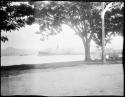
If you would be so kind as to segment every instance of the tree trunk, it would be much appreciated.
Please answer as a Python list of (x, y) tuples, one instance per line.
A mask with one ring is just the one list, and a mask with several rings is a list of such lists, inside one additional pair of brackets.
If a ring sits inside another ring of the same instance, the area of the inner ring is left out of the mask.
[(87, 45), (83, 48), (85, 48), (85, 61), (87, 61), (87, 62), (91, 60), (90, 55), (90, 43), (87, 43), (86, 41), (85, 45)]
[(83, 37), (82, 40), (84, 45), (85, 55), (85, 61), (87, 62), (91, 61), (90, 52), (90, 41), (84, 41)]

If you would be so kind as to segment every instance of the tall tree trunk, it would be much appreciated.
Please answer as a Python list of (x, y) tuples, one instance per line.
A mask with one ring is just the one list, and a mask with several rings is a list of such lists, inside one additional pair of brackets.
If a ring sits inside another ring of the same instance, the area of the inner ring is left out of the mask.
[(86, 41), (82, 38), (83, 43), (85, 52), (85, 61), (87, 62), (91, 61), (90, 52), (90, 41), (86, 40), (88, 41)]
[(84, 49), (85, 47), (85, 61), (87, 61), (87, 62), (91, 60), (90, 55), (90, 43), (87, 43), (86, 41), (85, 45)]

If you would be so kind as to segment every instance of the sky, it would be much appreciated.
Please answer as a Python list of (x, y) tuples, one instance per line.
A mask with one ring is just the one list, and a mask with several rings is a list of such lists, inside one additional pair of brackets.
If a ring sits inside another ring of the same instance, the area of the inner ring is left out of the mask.
[[(75, 33), (71, 28), (66, 25), (61, 26), (64, 28), (62, 28), (62, 32), (57, 35), (53, 36), (50, 36), (48, 40), (42, 41), (40, 40), (41, 36), (40, 34), (35, 34), (35, 32), (39, 31), (39, 25), (35, 24), (34, 24), (30, 26), (26, 25), (26, 27), (22, 28), (18, 31), (16, 30), (17, 31), (12, 31), (5, 34), (9, 37), (7, 38), (10, 40), (5, 43), (1, 43), (1, 47), (4, 48), (9, 47), (13, 47), (23, 49), (27, 49), (40, 50), (48, 48), (57, 48), (57, 44), (58, 45), (60, 49), (67, 48), (71, 48), (69, 49), (73, 48), (76, 49), (83, 50), (84, 47), (81, 39), (79, 36), (75, 35)], [(108, 48), (122, 49), (123, 45), (123, 38), (121, 37), (115, 37), (112, 41), (112, 43), (107, 45)], [(91, 50), (95, 50), (96, 45), (95, 44), (92, 40), (91, 45)]]

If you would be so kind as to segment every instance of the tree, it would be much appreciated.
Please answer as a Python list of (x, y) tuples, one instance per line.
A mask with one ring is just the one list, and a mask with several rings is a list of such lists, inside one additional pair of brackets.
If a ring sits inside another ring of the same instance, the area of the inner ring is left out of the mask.
[[(21, 3), (20, 5), (16, 5), (12, 4), (14, 2), (10, 1), (0, 1), (0, 9), (1, 17), (1, 21), (0, 23), (1, 27), (0, 29), (1, 33), (10, 31), (15, 30), (19, 30), (19, 28), (24, 27), (26, 24), (31, 25), (34, 21), (35, 20), (33, 16), (34, 16), (34, 8), (30, 5)], [(5, 36), (1, 35), (1, 41), (4, 42), (8, 40), (9, 39)]]
[[(109, 7), (105, 13), (105, 18), (104, 16), (105, 24), (105, 47), (108, 42), (109, 44), (112, 38), (110, 37), (113, 35), (117, 35), (115, 34), (120, 35), (122, 36), (123, 34), (123, 22), (124, 18), (123, 20), (124, 16), (124, 12), (123, 14), (124, 10), (124, 3), (122, 2), (109, 2), (105, 3), (105, 9), (107, 5), (111, 3), (112, 3), (110, 7), (110, 9)], [(94, 36), (93, 39), (96, 43), (97, 44), (100, 46), (102, 46), (102, 36), (101, 38), (102, 34), (101, 36), (102, 33), (98, 33), (97, 36)]]
[[(94, 38), (96, 39), (94, 40), (98, 39), (102, 41), (96, 41), (96, 43), (100, 46), (102, 46), (102, 62), (104, 63), (106, 62), (105, 55), (105, 49), (104, 49), (106, 44), (110, 42), (112, 34), (113, 35), (117, 35), (115, 34), (122, 35), (123, 33), (123, 11), (124, 3), (122, 2), (110, 2), (106, 3), (104, 2), (103, 1), (102, 6), (103, 9), (101, 13), (102, 21), (102, 36), (100, 33), (99, 37), (100, 35), (103, 37)], [(106, 34), (105, 32), (106, 29)]]
[[(96, 25), (95, 21), (99, 21), (99, 14), (93, 8), (93, 4), (89, 2), (85, 3), (86, 2), (51, 2), (50, 6), (49, 4), (42, 8), (39, 7), (39, 5), (37, 5), (37, 11), (38, 9), (36, 16), (37, 19), (39, 24), (41, 25), (40, 30), (41, 32), (46, 33), (45, 31), (49, 29), (50, 30), (52, 30), (47, 34), (49, 34), (60, 31), (61, 24), (66, 24), (72, 28), (73, 28), (76, 33), (76, 34), (80, 36), (83, 42), (83, 44), (85, 48), (85, 60), (88, 61), (90, 60), (90, 43), (92, 39), (94, 33), (91, 31), (95, 29), (94, 26), (96, 26)], [(36, 2), (35, 4), (37, 4)], [(39, 2), (38, 4), (40, 4)], [(96, 31), (95, 32), (96, 34)]]
[[(36, 10), (35, 19), (36, 17), (36, 22), (40, 24), (40, 32), (36, 32), (39, 34), (45, 35), (46, 36), (54, 34), (57, 34), (61, 29), (61, 24), (66, 24), (70, 26), (76, 33), (76, 34), (80, 36), (83, 42), (83, 44), (85, 48), (85, 61), (89, 61), (90, 59), (90, 43), (92, 39), (99, 45), (101, 45), (102, 41), (101, 42), (102, 36), (101, 38), (102, 33), (101, 22), (101, 14), (100, 7), (96, 6), (100, 4), (93, 2), (75, 2), (77, 1), (72, 2), (66, 1), (68, 2), (58, 1), (59, 2), (50, 1), (50, 3), (49, 4), (45, 4), (42, 2), (36, 2), (34, 3)], [(112, 20), (109, 17), (105, 19), (108, 22), (109, 26), (107, 26), (106, 31), (106, 35), (107, 42), (110, 38), (110, 37), (108, 38), (110, 30), (112, 33), (112, 30), (116, 32), (118, 32), (115, 29), (115, 24), (113, 23), (114, 21), (110, 21)], [(111, 17), (113, 11), (110, 12), (110, 17)], [(118, 23), (116, 21), (114, 22), (118, 24)]]
[[(107, 4), (105, 8), (105, 4), (106, 3), (102, 2), (102, 10), (101, 14), (102, 22), (102, 62), (105, 63), (106, 62), (105, 55), (105, 16), (106, 12), (113, 8), (113, 2), (109, 3), (108, 2), (108, 6)], [(118, 31), (119, 31), (119, 29), (117, 30)], [(113, 28), (112, 30), (114, 30)], [(115, 3), (115, 5), (116, 5), (116, 4)], [(118, 7), (119, 7), (119, 6), (118, 5)], [(117, 12), (117, 14), (118, 14), (118, 13)], [(115, 16), (114, 15), (114, 17), (115, 17)], [(115, 31), (116, 31), (116, 30), (115, 30)]]

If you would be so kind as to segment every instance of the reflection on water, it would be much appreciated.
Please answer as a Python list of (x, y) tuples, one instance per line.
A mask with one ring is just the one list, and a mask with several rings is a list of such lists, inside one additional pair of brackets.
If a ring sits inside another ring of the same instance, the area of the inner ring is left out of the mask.
[(1, 59), (1, 66), (15, 65), (24, 64), (33, 64), (46, 63), (57, 62), (72, 61), (84, 60), (84, 55), (55, 55), (51, 56), (2, 56)]

